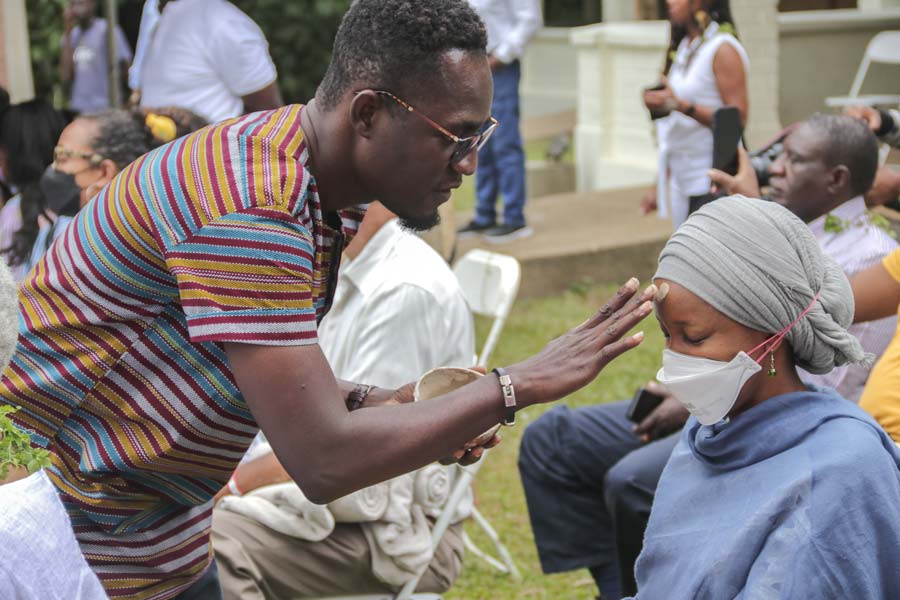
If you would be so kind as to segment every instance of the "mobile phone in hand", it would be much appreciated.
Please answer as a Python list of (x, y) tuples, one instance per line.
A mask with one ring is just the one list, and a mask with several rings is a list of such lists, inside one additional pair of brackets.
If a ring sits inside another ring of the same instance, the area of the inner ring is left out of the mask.
[(665, 397), (641, 387), (636, 392), (626, 412), (626, 418), (631, 421), (637, 424), (641, 422), (661, 404)]
[(716, 110), (713, 115), (712, 127), (713, 139), (713, 154), (712, 167), (732, 175), (737, 174), (738, 164), (738, 149), (744, 129), (741, 124), (739, 110), (733, 106), (725, 106)]

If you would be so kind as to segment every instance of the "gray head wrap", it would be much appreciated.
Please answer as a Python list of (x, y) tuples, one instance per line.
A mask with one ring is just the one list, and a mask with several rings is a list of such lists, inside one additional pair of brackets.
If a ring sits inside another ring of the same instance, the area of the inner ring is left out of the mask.
[(679, 284), (698, 296), (727, 317), (749, 328), (775, 334), (791, 324), (819, 295), (812, 308), (784, 337), (793, 350), (796, 364), (812, 373), (826, 373), (843, 364), (871, 362), (872, 356), (865, 353), (856, 338), (846, 331), (853, 318), (854, 302), (849, 282), (841, 269), (831, 257), (821, 252), (817, 241), (805, 223), (779, 204), (732, 195), (707, 205), (692, 215), (672, 236), (660, 255), (656, 278), (664, 278)]

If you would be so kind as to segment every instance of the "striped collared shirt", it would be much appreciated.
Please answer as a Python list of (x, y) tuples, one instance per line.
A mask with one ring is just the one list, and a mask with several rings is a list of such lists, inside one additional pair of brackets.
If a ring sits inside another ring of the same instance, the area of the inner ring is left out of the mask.
[(308, 155), (300, 125), (301, 106), (296, 105), (222, 122), (159, 148), (127, 167), (84, 209), (36, 267), (21, 289), (20, 337), (17, 353), (0, 383), (0, 401), (23, 407), (15, 416), (39, 444), (51, 450), (53, 464), (49, 474), (66, 506), (83, 553), (112, 598), (171, 598), (200, 576), (209, 563), (211, 498), (224, 485), (258, 429), (230, 371), (221, 342), (285, 345), (315, 344), (317, 324), (328, 308), (340, 253), (357, 228), (362, 211), (343, 211), (333, 229), (325, 224), (314, 179), (306, 167)]

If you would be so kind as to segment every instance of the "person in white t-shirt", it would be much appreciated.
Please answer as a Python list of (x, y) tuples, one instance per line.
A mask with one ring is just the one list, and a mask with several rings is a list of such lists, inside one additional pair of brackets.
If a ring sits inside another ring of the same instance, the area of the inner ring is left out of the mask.
[(729, 105), (739, 109), (742, 124), (746, 126), (749, 108), (746, 75), (749, 68), (748, 56), (736, 36), (728, 0), (666, 0), (672, 32), (661, 88), (644, 92), (644, 103), (656, 120), (659, 161), (658, 185), (643, 198), (641, 209), (645, 214), (659, 207), (659, 217), (670, 217), (675, 229), (688, 217), (691, 196), (707, 195), (711, 186), (706, 171), (712, 166), (713, 138), (711, 130), (713, 115), (718, 108)]
[(153, 31), (140, 74), (141, 88), (140, 106), (144, 107), (173, 106), (189, 109), (213, 123), (247, 113), (279, 107), (283, 104), (278, 86), (276, 69), (268, 50), (268, 45), (263, 33), (254, 21), (227, 0), (160, 0), (161, 15)]

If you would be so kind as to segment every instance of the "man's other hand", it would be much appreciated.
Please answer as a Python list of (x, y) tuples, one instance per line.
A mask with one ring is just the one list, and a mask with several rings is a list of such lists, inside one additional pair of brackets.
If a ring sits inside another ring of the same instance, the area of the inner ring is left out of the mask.
[(844, 111), (846, 115), (865, 121), (871, 131), (876, 132), (880, 130), (882, 126), (882, 121), (881, 114), (879, 110), (869, 106), (859, 105), (847, 107)]

